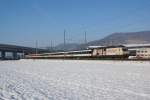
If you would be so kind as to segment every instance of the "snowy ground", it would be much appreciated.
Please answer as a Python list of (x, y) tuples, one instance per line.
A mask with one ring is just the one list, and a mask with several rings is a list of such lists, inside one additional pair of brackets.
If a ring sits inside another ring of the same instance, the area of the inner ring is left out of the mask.
[(113, 61), (90, 61), (68, 60), (21, 60), (19, 61), (0, 61), (0, 100), (150, 100), (150, 62), (145, 62)]

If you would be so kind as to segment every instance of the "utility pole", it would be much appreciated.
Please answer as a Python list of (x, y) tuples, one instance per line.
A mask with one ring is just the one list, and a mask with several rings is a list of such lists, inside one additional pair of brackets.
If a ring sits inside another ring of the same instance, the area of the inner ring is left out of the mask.
[(66, 49), (65, 50), (66, 47), (66, 30), (64, 30), (64, 52)]
[(66, 46), (66, 30), (64, 30), (64, 60), (65, 58), (66, 54), (65, 56)]
[(36, 47), (35, 53), (38, 54), (38, 41), (36, 39), (36, 45), (35, 43)]
[(84, 41), (86, 45), (87, 43), (87, 34), (85, 30), (84, 37)]
[(51, 39), (51, 51), (53, 51), (53, 43)]

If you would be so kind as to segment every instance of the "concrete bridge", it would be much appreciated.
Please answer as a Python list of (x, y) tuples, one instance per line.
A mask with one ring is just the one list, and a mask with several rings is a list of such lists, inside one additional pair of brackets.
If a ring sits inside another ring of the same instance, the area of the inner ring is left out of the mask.
[[(27, 54), (32, 54), (38, 52), (36, 53), (41, 53), (48, 52), (48, 50), (44, 49), (39, 49), (28, 47), (14, 45), (4, 44), (0, 44), (0, 58), (1, 60), (10, 59), (20, 59), (18, 58), (22, 57)], [(6, 56), (8, 53), (11, 54), (11, 58), (8, 57), (8, 59)], [(18, 56), (19, 53), (20, 56)]]

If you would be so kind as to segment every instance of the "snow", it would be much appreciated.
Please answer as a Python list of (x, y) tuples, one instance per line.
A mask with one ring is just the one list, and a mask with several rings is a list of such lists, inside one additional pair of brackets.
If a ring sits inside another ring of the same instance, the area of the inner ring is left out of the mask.
[(134, 62), (126, 61), (108, 61), (74, 60), (21, 60), (19, 61), (0, 61), (0, 100), (150, 100), (150, 62), (144, 62), (138, 61), (140, 62), (132, 61)]

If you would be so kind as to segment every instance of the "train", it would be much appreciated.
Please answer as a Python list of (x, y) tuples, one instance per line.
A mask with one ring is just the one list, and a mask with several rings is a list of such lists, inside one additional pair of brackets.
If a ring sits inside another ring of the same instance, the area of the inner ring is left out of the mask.
[(90, 47), (90, 48), (92, 51), (92, 57), (99, 59), (101, 58), (102, 59), (127, 59), (130, 55), (130, 51), (129, 53), (128, 48), (124, 47), (126, 46), (120, 45), (118, 46), (106, 46), (94, 47)]
[(91, 46), (89, 47), (85, 50), (70, 51), (62, 52), (45, 53), (39, 54), (34, 54), (26, 55), (25, 58), (30, 59), (128, 59), (129, 55), (130, 55), (128, 49), (124, 46), (120, 45), (118, 46), (105, 46), (93, 47)]
[(77, 50), (79, 51), (74, 51), (60, 52), (47, 53), (39, 54), (34, 54), (26, 55), (26, 57), (25, 58), (29, 59), (27, 58), (38, 59), (84, 59), (90, 57), (91, 57), (92, 50)]

